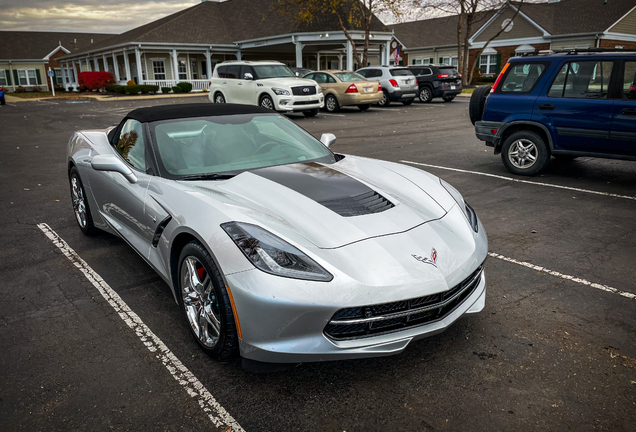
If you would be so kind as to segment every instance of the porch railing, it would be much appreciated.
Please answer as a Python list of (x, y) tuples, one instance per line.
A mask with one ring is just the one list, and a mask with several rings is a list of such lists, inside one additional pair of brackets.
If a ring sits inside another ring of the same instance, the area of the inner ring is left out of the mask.
[(192, 84), (192, 91), (201, 91), (208, 88), (209, 79), (204, 79), (202, 80), (148, 80), (144, 81), (144, 84), (151, 85), (155, 85), (160, 87), (160, 88), (164, 87), (168, 87), (172, 88), (178, 83), (182, 82), (186, 82)]

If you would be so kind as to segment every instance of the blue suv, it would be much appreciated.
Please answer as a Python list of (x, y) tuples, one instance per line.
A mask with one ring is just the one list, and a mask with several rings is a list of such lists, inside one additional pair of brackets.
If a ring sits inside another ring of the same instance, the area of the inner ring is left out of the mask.
[(495, 154), (501, 153), (504, 165), (512, 173), (522, 175), (535, 175), (547, 166), (551, 156), (567, 159), (583, 156), (636, 160), (636, 51), (590, 49), (527, 55), (511, 58), (502, 70), (492, 88), (485, 86), (477, 88), (471, 97), (469, 112), (477, 137), (495, 149)]

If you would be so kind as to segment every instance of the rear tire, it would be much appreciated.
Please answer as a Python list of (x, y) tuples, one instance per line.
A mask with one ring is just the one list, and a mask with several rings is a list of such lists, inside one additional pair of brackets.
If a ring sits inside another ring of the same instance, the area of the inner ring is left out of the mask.
[(423, 103), (429, 103), (433, 100), (433, 95), (431, 90), (428, 86), (424, 86), (420, 88), (419, 93), (419, 100)]
[(230, 299), (221, 274), (212, 257), (202, 244), (194, 239), (182, 249), (179, 260), (177, 287), (179, 303), (183, 310), (191, 332), (204, 352), (217, 360), (224, 361), (236, 356), (239, 351), (239, 342), (237, 328)]
[(0, 100), (0, 105), (4, 105), (6, 104), (5, 97), (3, 96)]
[(310, 117), (314, 117), (319, 113), (319, 109), (317, 108), (315, 109), (314, 109), (306, 111), (303, 112), (304, 116), (310, 118)]
[(522, 130), (511, 134), (503, 143), (501, 155), (504, 166), (513, 174), (531, 176), (536, 174), (543, 170), (549, 162), (550, 158), (550, 153), (547, 145), (544, 139), (534, 132)]
[(363, 112), (368, 110), (370, 108), (370, 104), (364, 104), (362, 105), (358, 105), (359, 110)]
[(443, 96), (442, 98), (444, 102), (450, 102), (454, 100), (455, 98), (455, 96), (453, 95), (449, 96)]
[(415, 99), (409, 99), (411, 100), (402, 101), (403, 105), (407, 106), (412, 104), (414, 100)]
[(478, 121), (482, 120), (482, 117), (485, 105), (486, 99), (492, 87), (490, 86), (480, 86), (474, 90), (470, 100), (469, 107), (469, 117), (473, 126)]
[(341, 109), (339, 103), (337, 99), (334, 95), (330, 94), (326, 96), (325, 101), (325, 108), (328, 112), (333, 113), (337, 112)]
[(387, 92), (383, 90), (383, 97), (378, 104), (379, 106), (384, 107), (388, 107), (391, 103), (390, 97), (389, 96)]
[(69, 172), (69, 179), (73, 208), (76, 220), (81, 231), (86, 235), (94, 235), (98, 229), (94, 227), (92, 216), (88, 202), (79, 173), (76, 167), (74, 165)]

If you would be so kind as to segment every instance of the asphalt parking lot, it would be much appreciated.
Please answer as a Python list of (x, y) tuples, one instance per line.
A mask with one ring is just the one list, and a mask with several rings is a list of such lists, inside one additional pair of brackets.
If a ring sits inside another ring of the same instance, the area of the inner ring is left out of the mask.
[[(355, 109), (315, 117), (289, 116), (316, 136), (330, 132), (337, 136), (336, 152), (410, 163), (445, 179), (463, 193), (486, 227), (491, 255), (486, 264), (488, 295), (484, 312), (458, 320), (447, 332), (411, 344), (401, 355), (374, 359), (298, 365), (282, 372), (258, 374), (243, 371), (240, 361), (218, 363), (201, 354), (167, 286), (124, 241), (105, 233), (88, 239), (77, 229), (69, 196), (65, 150), (72, 131), (116, 124), (130, 109), (153, 104), (203, 102), (205, 98), (174, 99), (149, 101), (107, 102), (48, 101), (25, 102), (0, 108), (0, 197), (3, 246), (0, 254), (0, 430), (165, 430), (328, 431), (527, 431), (635, 430), (636, 406), (636, 163), (586, 158), (568, 162), (552, 161), (543, 175), (533, 178), (514, 177), (505, 170), (499, 157), (475, 137), (468, 116), (468, 99), (371, 109), (364, 114)], [(107, 301), (89, 279), (85, 268), (71, 261), (37, 224), (46, 224), (77, 253), (130, 308), (132, 316), (119, 303)], [(173, 354), (179, 363), (163, 355), (147, 332), (151, 331)], [(147, 328), (125, 321), (137, 315)]]

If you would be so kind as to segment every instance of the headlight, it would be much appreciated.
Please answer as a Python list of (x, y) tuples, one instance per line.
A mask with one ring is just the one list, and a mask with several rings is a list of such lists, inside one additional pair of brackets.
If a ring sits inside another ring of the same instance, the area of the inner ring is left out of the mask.
[(287, 96), (291, 95), (289, 91), (284, 89), (278, 88), (274, 88), (270, 89), (277, 95), (282, 96)]
[(316, 90), (317, 94), (322, 93), (322, 88), (320, 86), (316, 86)]
[(472, 228), (476, 232), (478, 232), (478, 220), (475, 212), (465, 201), (460, 192), (456, 190), (453, 186), (441, 179), (440, 180), (441, 184), (453, 198), (456, 201), (460, 208), (467, 218)]
[(251, 224), (236, 222), (231, 222), (220, 225), (255, 267), (269, 274), (291, 278), (316, 281), (329, 281), (333, 279), (332, 275), (298, 249), (274, 235), (259, 227)]

